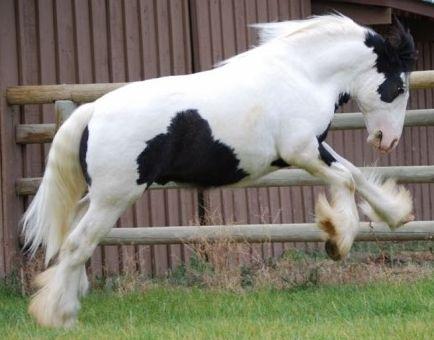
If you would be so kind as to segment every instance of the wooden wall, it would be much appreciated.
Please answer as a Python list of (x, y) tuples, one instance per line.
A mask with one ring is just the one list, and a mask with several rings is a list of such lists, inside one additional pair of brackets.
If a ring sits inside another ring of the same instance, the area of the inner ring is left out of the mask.
[[(246, 31), (246, 23), (307, 15), (311, 12), (307, 1), (235, 1), (155, 0), (63, 0), (5, 0), (0, 2), (1, 34), (0, 48), (1, 119), (2, 177), (0, 248), (0, 277), (11, 272), (19, 257), (18, 236), (18, 221), (27, 202), (16, 197), (14, 186), (15, 178), (41, 176), (49, 145), (35, 145), (17, 146), (14, 142), (14, 126), (19, 123), (31, 123), (54, 122), (53, 105), (28, 105), (24, 107), (7, 107), (4, 98), (5, 87), (13, 85), (26, 84), (83, 83), (132, 81), (174, 74), (182, 74), (209, 68), (213, 62), (234, 54), (238, 50), (245, 50), (252, 41), (252, 35)], [(189, 258), (189, 250), (179, 245), (169, 246), (99, 247), (91, 259), (90, 270), (94, 276), (115, 274), (136, 268), (149, 275), (159, 275)], [(133, 226), (160, 226), (198, 223), (198, 209), (197, 192), (193, 190), (165, 190), (146, 193), (142, 199), (119, 220), (118, 227)], [(213, 44), (213, 58), (206, 59), (204, 51), (210, 48), (208, 44)], [(225, 39), (225, 52), (221, 50), (219, 39)], [(235, 38), (235, 26), (239, 35)], [(222, 18), (224, 25), (220, 26)]]
[[(132, 81), (173, 74), (182, 74), (208, 69), (215, 63), (245, 50), (255, 42), (254, 32), (246, 26), (255, 22), (273, 21), (305, 17), (310, 14), (310, 0), (114, 0), (0, 0), (0, 91), (1, 154), (0, 237), (0, 277), (11, 272), (18, 262), (18, 221), (27, 202), (17, 197), (14, 186), (16, 178), (41, 176), (49, 144), (17, 146), (14, 141), (14, 126), (19, 123), (53, 122), (53, 105), (28, 105), (24, 107), (8, 107), (4, 99), (5, 87), (18, 84), (82, 83)], [(210, 190), (203, 194), (207, 222), (240, 223), (275, 223), (313, 221), (314, 196), (321, 188), (298, 187), (294, 188), (255, 188), (231, 190)], [(179, 245), (159, 246), (112, 246), (98, 247), (88, 267), (93, 276), (110, 275), (137, 269), (146, 275), (161, 275), (190, 257), (190, 249)], [(193, 224), (199, 221), (198, 193), (194, 190), (157, 190), (147, 194), (119, 220), (118, 227), (135, 226), (143, 227)], [(433, 164), (434, 155), (428, 146), (434, 143), (434, 128), (407, 128), (401, 144), (391, 157), (379, 158), (366, 145), (363, 131), (333, 133), (330, 140), (337, 150), (360, 165), (370, 164), (378, 158), (380, 164)], [(417, 219), (433, 219), (434, 187), (425, 185), (411, 187), (415, 194)], [(253, 245), (248, 250), (251, 256), (267, 257), (279, 254), (292, 244)], [(421, 56), (418, 69), (434, 69), (434, 41), (419, 42)], [(432, 91), (421, 91), (412, 95), (411, 108), (434, 107)], [(297, 244), (303, 247), (317, 247), (317, 245)]]

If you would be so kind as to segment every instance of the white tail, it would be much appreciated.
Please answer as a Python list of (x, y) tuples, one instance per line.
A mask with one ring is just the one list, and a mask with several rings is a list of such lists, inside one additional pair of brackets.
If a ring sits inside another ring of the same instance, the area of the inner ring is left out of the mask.
[(45, 261), (46, 265), (59, 250), (70, 229), (75, 213), (76, 207), (86, 188), (86, 185), (79, 160), (79, 147), (82, 134), (93, 113), (94, 104), (86, 104), (79, 107), (65, 122), (60, 128), (54, 138), (49, 154), (45, 172), (40, 186), (35, 196), (23, 217), (22, 222), (26, 245), (33, 256), (41, 244), (46, 248), (46, 256)]

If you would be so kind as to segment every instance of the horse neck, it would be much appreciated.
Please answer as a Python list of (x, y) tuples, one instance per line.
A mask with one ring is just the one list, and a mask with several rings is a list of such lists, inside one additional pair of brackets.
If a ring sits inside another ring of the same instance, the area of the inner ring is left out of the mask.
[(355, 95), (357, 80), (361, 74), (365, 72), (375, 64), (375, 56), (364, 43), (364, 34), (355, 34), (348, 36), (338, 36), (334, 38), (330, 37), (324, 38), (318, 37), (311, 42), (300, 39), (297, 43), (292, 44), (289, 53), (292, 55), (297, 54), (298, 65), (296, 67), (300, 68), (307, 78), (312, 80), (316, 84), (322, 87), (327, 87), (338, 95), (343, 92), (347, 92), (351, 95)]

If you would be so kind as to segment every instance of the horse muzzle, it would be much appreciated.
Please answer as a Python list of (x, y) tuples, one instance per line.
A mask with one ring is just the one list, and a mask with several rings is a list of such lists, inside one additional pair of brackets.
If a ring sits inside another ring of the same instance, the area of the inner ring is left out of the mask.
[(400, 136), (398, 136), (391, 134), (385, 134), (382, 130), (378, 130), (368, 136), (367, 142), (382, 153), (385, 154), (389, 153), (395, 148), (398, 143), (399, 139)]

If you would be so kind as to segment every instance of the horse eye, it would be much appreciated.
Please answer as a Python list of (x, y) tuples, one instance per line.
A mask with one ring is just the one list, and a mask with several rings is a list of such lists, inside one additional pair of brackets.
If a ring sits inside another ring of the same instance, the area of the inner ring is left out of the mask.
[(397, 91), (398, 95), (400, 95), (404, 93), (405, 91), (406, 90), (402, 87), (399, 87)]

